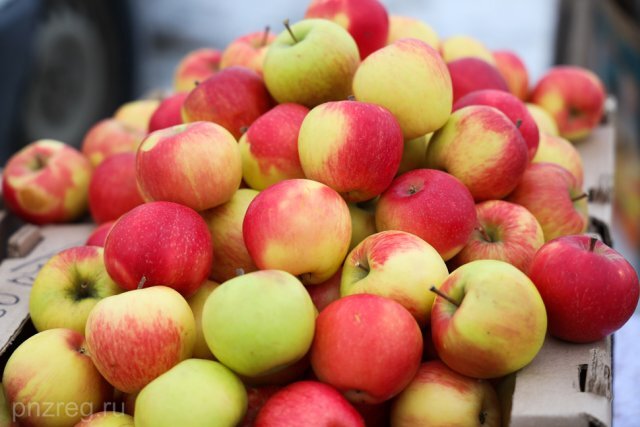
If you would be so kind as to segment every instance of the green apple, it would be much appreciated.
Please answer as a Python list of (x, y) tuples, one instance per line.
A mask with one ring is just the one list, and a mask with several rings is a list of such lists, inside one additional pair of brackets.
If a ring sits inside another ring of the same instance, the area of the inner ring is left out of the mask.
[(263, 68), (263, 74), (266, 86), (273, 97), (278, 103), (294, 102), (311, 108), (327, 101), (347, 99), (351, 92), (351, 83), (360, 59), (357, 45), (349, 33), (338, 24), (324, 19), (306, 19), (296, 23), (286, 30), (280, 33), (268, 49)]
[(405, 140), (402, 158), (397, 174), (400, 175), (411, 170), (426, 168), (426, 154), (429, 142), (433, 134), (434, 133), (430, 133), (410, 140)]
[(34, 281), (30, 295), (29, 305), (30, 315), (35, 327), (39, 331), (56, 328), (69, 328), (84, 334), (86, 320), (93, 307), (103, 298), (121, 293), (123, 291), (110, 277), (106, 271), (103, 259), (103, 248), (95, 246), (81, 246), (67, 249), (53, 256), (39, 271)]
[(135, 405), (135, 427), (198, 427), (202, 426), (215, 427), (235, 426), (242, 420), (247, 408), (247, 395), (244, 385), (226, 366), (214, 361), (195, 359), (188, 359), (177, 365), (144, 387), (137, 397)]
[(353, 250), (357, 245), (367, 237), (375, 233), (376, 233), (375, 216), (375, 211), (371, 211), (360, 207), (354, 203), (348, 204), (352, 226), (351, 243), (350, 241), (349, 251)]
[(203, 309), (202, 320), (205, 339), (214, 356), (221, 362), (239, 374), (249, 377), (258, 377), (277, 372), (298, 361), (306, 354), (312, 342), (315, 328), (315, 308), (310, 296), (300, 281), (290, 274), (283, 271), (273, 270), (263, 270), (236, 277), (222, 284), (208, 298)]
[(196, 293), (188, 298), (187, 301), (193, 313), (196, 326), (196, 337), (193, 352), (193, 357), (201, 359), (214, 359), (214, 357), (206, 343), (202, 327), (202, 316), (204, 304), (209, 296), (219, 285), (218, 283), (208, 280), (201, 285)]

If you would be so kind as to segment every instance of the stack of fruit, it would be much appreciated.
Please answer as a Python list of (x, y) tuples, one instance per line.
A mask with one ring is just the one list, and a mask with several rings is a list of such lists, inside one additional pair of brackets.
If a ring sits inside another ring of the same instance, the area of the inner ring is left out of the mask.
[(267, 30), (241, 37), (221, 52), (207, 48), (192, 53), (177, 67), (176, 94), (161, 101), (130, 102), (89, 131), (79, 152), (57, 141), (37, 141), (14, 156), (4, 169), (3, 186), (6, 205), (28, 221), (40, 224), (75, 220), (88, 207), (98, 227), (86, 246), (68, 249), (48, 260), (33, 284), (29, 309), (38, 333), (15, 350), (4, 370), (5, 416), (31, 426), (295, 426), (430, 425), (500, 425), (502, 416), (492, 382), (529, 364), (541, 347), (547, 333), (574, 343), (599, 340), (622, 326), (635, 310), (640, 287), (636, 273), (621, 256), (601, 242), (584, 235), (588, 220), (581, 159), (571, 142), (585, 137), (600, 122), (605, 94), (600, 81), (589, 71), (573, 67), (553, 67), (530, 92), (526, 68), (513, 52), (490, 52), (473, 38), (455, 37), (440, 41), (432, 29), (416, 19), (389, 15), (377, 0), (313, 0), (304, 19), (274, 36)]

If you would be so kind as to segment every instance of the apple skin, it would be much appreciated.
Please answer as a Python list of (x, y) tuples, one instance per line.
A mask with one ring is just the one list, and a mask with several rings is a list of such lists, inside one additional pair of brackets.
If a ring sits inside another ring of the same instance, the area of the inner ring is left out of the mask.
[(239, 143), (244, 181), (253, 189), (262, 190), (276, 183), (286, 179), (304, 178), (305, 176), (301, 166), (298, 151), (298, 135), (303, 121), (309, 110), (302, 105), (291, 103), (278, 105), (257, 119), (240, 139)]
[(534, 215), (543, 229), (545, 242), (561, 236), (581, 233), (586, 230), (588, 223), (588, 204), (586, 198), (580, 198), (584, 193), (578, 185), (576, 178), (568, 171), (562, 167), (552, 163), (531, 163), (525, 172), (518, 186), (509, 196), (506, 200), (522, 205)]
[(429, 133), (429, 134), (409, 140), (405, 140), (402, 158), (397, 174), (400, 175), (411, 170), (426, 168), (426, 153), (428, 145), (433, 133)]
[(334, 301), (340, 298), (340, 290), (342, 275), (342, 266), (333, 276), (324, 282), (317, 284), (305, 286), (318, 312), (320, 312), (327, 306)]
[(125, 103), (118, 108), (114, 113), (113, 118), (130, 127), (146, 133), (149, 127), (149, 122), (153, 114), (157, 109), (160, 104), (160, 101), (156, 99), (142, 99)]
[(368, 200), (382, 193), (391, 183), (398, 169), (402, 156), (404, 144), (401, 128), (394, 116), (384, 108), (374, 104), (348, 100), (324, 103), (312, 109), (302, 122), (298, 139), (298, 147), (301, 166), (307, 178), (324, 183), (339, 193), (349, 202), (358, 202)]
[(34, 335), (22, 343), (13, 353), (5, 366), (2, 381), (8, 402), (16, 421), (25, 426), (62, 427), (73, 425), (81, 420), (83, 415), (87, 415), (102, 407), (113, 391), (107, 382), (103, 379), (86, 352), (84, 339), (81, 333), (68, 329), (51, 329)]
[(476, 224), (476, 215), (473, 197), (467, 188), (455, 177), (440, 171), (429, 169), (418, 169), (406, 173), (396, 178), (377, 203), (375, 216), (377, 229), (381, 231), (388, 230), (400, 230), (414, 234), (433, 246), (445, 261), (450, 259), (466, 245)]
[(182, 109), (183, 123), (202, 121), (214, 122), (226, 129), (238, 140), (244, 131), (259, 117), (272, 107), (272, 100), (261, 77), (253, 71), (243, 67), (233, 66), (220, 71), (202, 82), (192, 90), (184, 101)]
[(441, 360), (449, 367), (461, 374), (476, 378), (497, 378), (519, 370), (530, 362), (541, 348), (546, 334), (547, 320), (544, 303), (532, 281), (521, 271), (506, 262), (493, 260), (478, 260), (466, 264), (453, 271), (440, 287), (440, 291), (459, 303), (460, 308), (440, 297), (436, 297), (432, 310), (431, 325), (433, 343)]
[(493, 57), (497, 68), (507, 84), (509, 91), (523, 102), (528, 101), (529, 91), (529, 77), (527, 69), (521, 58), (514, 52), (506, 50), (493, 51)]
[(171, 127), (151, 133), (141, 144), (136, 155), (136, 178), (145, 201), (164, 200), (182, 204), (198, 211), (206, 210), (227, 202), (239, 187), (242, 179), (242, 164), (237, 142), (231, 134), (222, 126), (209, 122), (196, 122)]
[(466, 185), (476, 202), (503, 198), (513, 191), (520, 181), (529, 162), (527, 145), (519, 131), (509, 118), (500, 111), (492, 107), (478, 105), (461, 108), (453, 113), (445, 126), (435, 133), (430, 142), (427, 151), (427, 165), (432, 168), (445, 170)]
[(103, 411), (92, 414), (88, 417), (84, 418), (73, 427), (134, 427), (134, 420), (132, 416), (114, 411)]
[(422, 328), (428, 324), (435, 295), (429, 291), (430, 286), (439, 286), (447, 277), (449, 273), (443, 260), (433, 247), (417, 236), (401, 231), (383, 231), (368, 237), (351, 251), (344, 264), (340, 292), (342, 296), (365, 293), (374, 294), (394, 300), (399, 303), (411, 313)]
[(149, 133), (162, 129), (177, 125), (182, 124), (182, 120), (181, 111), (184, 101), (188, 95), (188, 92), (179, 92), (162, 100), (150, 118), (148, 130)]
[[(249, 205), (243, 223), (244, 242), (251, 257), (259, 269), (279, 269), (301, 277), (306, 285), (320, 283), (330, 278), (340, 267), (347, 253), (351, 237), (351, 221), (348, 207), (339, 194), (324, 184), (305, 179), (295, 179), (282, 181), (262, 191)], [(292, 258), (291, 253), (297, 254)]]
[(538, 149), (540, 136), (538, 126), (522, 101), (521, 101), (513, 95), (507, 92), (491, 89), (487, 89), (472, 92), (459, 99), (453, 106), (453, 112), (466, 106), (475, 105), (484, 105), (496, 108), (505, 114), (514, 124), (520, 132), (528, 147), (528, 156), (529, 160), (533, 159)]
[(250, 204), (260, 192), (250, 189), (238, 189), (227, 203), (201, 213), (211, 235), (211, 241), (216, 255), (213, 261), (210, 277), (214, 280), (221, 283), (237, 276), (238, 270), (247, 273), (258, 270), (247, 250), (243, 237), (243, 223), (246, 212)]
[(108, 118), (100, 121), (90, 128), (84, 137), (81, 148), (81, 152), (87, 157), (94, 168), (106, 159), (115, 154), (125, 152), (130, 152), (135, 153), (139, 145), (146, 135), (146, 132), (129, 126), (113, 118)]
[(254, 32), (240, 37), (231, 42), (224, 50), (220, 62), (220, 68), (223, 69), (232, 66), (240, 66), (248, 68), (256, 72), (257, 74), (262, 75), (263, 69), (263, 65), (269, 45), (275, 40), (275, 35), (267, 29), (266, 30)]
[(121, 293), (122, 289), (109, 277), (106, 271), (103, 258), (103, 249), (96, 246), (76, 246), (62, 251), (51, 257), (39, 271), (33, 283), (29, 301), (29, 312), (35, 328), (39, 331), (57, 328), (63, 328), (72, 329), (80, 333), (84, 333), (86, 320), (93, 307), (103, 298)]
[(255, 423), (255, 427), (292, 427), (296, 426), (315, 427), (333, 426), (350, 427), (365, 427), (362, 417), (356, 410), (337, 390), (330, 386), (316, 381), (300, 381), (289, 385), (278, 391), (268, 399), (258, 414)]
[(551, 335), (570, 342), (583, 343), (593, 342), (604, 338), (622, 327), (633, 314), (638, 304), (640, 288), (637, 274), (631, 264), (620, 254), (600, 241), (594, 239), (592, 251), (590, 237), (583, 235), (572, 235), (555, 239), (545, 244), (536, 254), (530, 269), (530, 277), (538, 289), (546, 306), (549, 319), (549, 331)]
[(205, 425), (214, 427), (236, 426), (244, 417), (247, 407), (247, 395), (244, 385), (227, 367), (215, 361), (190, 359), (180, 363), (145, 386), (137, 397), (135, 407), (135, 427), (197, 427)]
[(2, 193), (5, 205), (20, 218), (35, 224), (70, 222), (80, 217), (87, 210), (87, 194), (92, 171), (90, 163), (79, 151), (61, 142), (53, 140), (39, 140), (30, 144), (11, 156), (2, 172)]
[(541, 107), (535, 104), (529, 103), (525, 103), (526, 107), (533, 118), (535, 120), (541, 134), (545, 133), (549, 135), (555, 136), (559, 136), (559, 130), (554, 118), (545, 110)]
[(508, 92), (508, 87), (504, 79), (496, 68), (492, 65), (481, 59), (470, 57), (464, 57), (447, 63), (448, 70), (451, 77), (453, 92), (453, 101), (454, 103), (464, 96), (472, 92), (484, 89), (493, 89)]
[(414, 38), (423, 41), (435, 49), (439, 50), (440, 40), (435, 30), (424, 22), (418, 19), (409, 16), (391, 15), (389, 18), (389, 33), (387, 39), (387, 45), (404, 38)]
[(476, 206), (478, 225), (473, 231), (470, 241), (452, 260), (452, 265), (460, 266), (469, 262), (482, 259), (492, 259), (508, 262), (527, 274), (531, 263), (536, 252), (544, 243), (544, 236), (542, 228), (534, 216), (525, 208), (516, 204), (500, 200), (493, 200), (480, 203)]
[(105, 379), (119, 390), (128, 393), (140, 390), (151, 381), (181, 361), (191, 357), (196, 339), (196, 327), (193, 314), (186, 300), (173, 289), (163, 286), (156, 286), (151, 288), (134, 290), (102, 299), (90, 313), (86, 323), (85, 333), (88, 351), (95, 366)]
[(456, 35), (443, 40), (440, 45), (440, 51), (444, 60), (448, 63), (464, 58), (473, 58), (481, 60), (495, 67), (495, 60), (490, 50), (481, 42), (471, 37), (463, 35)]
[(417, 425), (432, 426), (469, 426), (478, 425), (479, 419), (482, 426), (497, 427), (501, 426), (501, 412), (500, 405), (496, 392), (488, 382), (464, 376), (452, 370), (440, 361), (430, 361), (422, 364), (413, 380), (393, 402), (391, 417), (391, 425), (395, 427), (413, 427)]
[(207, 344), (215, 357), (238, 374), (254, 378), (277, 372), (293, 364), (303, 358), (311, 345), (315, 326), (315, 308), (309, 295), (302, 284), (292, 275), (283, 271), (273, 270), (263, 270), (239, 276), (220, 285), (208, 298), (202, 311), (202, 325)]
[(319, 380), (336, 388), (351, 402), (374, 404), (388, 400), (403, 390), (413, 377), (419, 367), (423, 348), (422, 335), (419, 327), (412, 315), (401, 304), (386, 298), (369, 294), (359, 294), (344, 297), (330, 304), (319, 315), (316, 322), (316, 331), (311, 351), (311, 362), (313, 370)]
[(540, 144), (536, 156), (532, 159), (532, 163), (541, 163), (545, 162), (554, 163), (568, 170), (576, 179), (578, 187), (583, 187), (584, 181), (584, 169), (581, 156), (572, 143), (562, 137), (541, 133), (540, 138)]
[(131, 152), (115, 154), (101, 162), (94, 170), (89, 184), (88, 193), (89, 210), (94, 221), (99, 224), (115, 220), (135, 207), (144, 203), (136, 178), (136, 154)]
[(150, 202), (139, 206), (124, 215), (115, 223), (106, 240), (104, 251), (105, 264), (109, 275), (122, 287), (127, 290), (137, 289), (140, 285), (147, 287), (161, 285), (173, 288), (186, 296), (193, 294), (209, 275), (211, 269), (213, 254), (210, 233), (204, 220), (193, 210), (185, 206), (169, 202)]
[[(361, 63), (353, 79), (353, 92), (357, 100), (379, 105), (390, 111), (399, 122), (405, 139), (413, 139), (434, 131), (444, 125), (450, 115), (453, 97), (452, 82), (446, 65), (437, 51), (427, 44), (417, 39), (401, 39), (375, 52)], [(391, 74), (394, 78), (390, 79)]]
[(349, 33), (338, 24), (324, 19), (305, 19), (294, 24), (290, 27), (298, 42), (295, 41), (287, 30), (281, 31), (269, 48), (264, 62), (263, 73), (266, 86), (273, 97), (279, 104), (288, 103), (297, 103), (310, 108), (328, 101), (346, 99), (351, 93), (351, 81), (360, 61), (357, 45)]
[(202, 315), (205, 302), (209, 296), (220, 284), (213, 281), (208, 280), (199, 287), (198, 291), (187, 299), (187, 301), (191, 309), (194, 316), (196, 328), (196, 337), (192, 357), (194, 358), (215, 360), (215, 359), (205, 340), (202, 324)]
[(219, 70), (222, 52), (216, 49), (206, 48), (202, 48), (190, 52), (181, 60), (176, 68), (174, 75), (174, 88), (176, 92), (180, 92), (191, 91), (196, 87), (198, 83), (203, 81), (215, 74)]
[(246, 386), (248, 404), (247, 411), (242, 421), (237, 427), (254, 427), (258, 413), (271, 396), (283, 388), (279, 386), (264, 386), (258, 387)]
[(108, 235), (115, 221), (109, 221), (99, 225), (99, 226), (94, 229), (87, 239), (85, 243), (86, 246), (95, 246), (104, 247), (105, 242)]
[(352, 226), (352, 233), (349, 248), (349, 252), (367, 237), (377, 232), (375, 221), (375, 211), (364, 209), (355, 204), (351, 203), (348, 205), (350, 214)]
[(540, 106), (551, 114), (558, 126), (561, 136), (572, 141), (578, 140), (587, 136), (600, 122), (604, 112), (604, 105), (606, 94), (604, 86), (596, 74), (585, 68), (574, 66), (557, 66), (552, 68), (538, 81), (531, 94), (531, 102)]
[(377, 0), (312, 0), (305, 14), (305, 18), (320, 18), (332, 21), (346, 29), (353, 38), (358, 47), (360, 59), (364, 59), (373, 52), (385, 46), (389, 30), (389, 18), (385, 6)]

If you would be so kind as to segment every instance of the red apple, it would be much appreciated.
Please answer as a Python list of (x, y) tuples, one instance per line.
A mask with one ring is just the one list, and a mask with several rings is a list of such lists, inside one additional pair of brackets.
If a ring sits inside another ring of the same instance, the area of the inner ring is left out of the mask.
[(92, 166), (96, 167), (104, 160), (112, 155), (123, 152), (135, 152), (146, 133), (112, 118), (108, 118), (100, 121), (90, 128), (83, 140), (81, 148), (82, 153), (90, 160)]
[(202, 82), (190, 92), (184, 102), (182, 112), (183, 121), (186, 123), (198, 121), (209, 121), (219, 124), (229, 131), (236, 139), (240, 138), (243, 132), (260, 116), (269, 110), (272, 105), (272, 100), (261, 77), (253, 71), (242, 67), (228, 67)]
[(374, 404), (390, 399), (404, 389), (414, 376), (419, 366), (423, 348), (422, 335), (419, 327), (412, 315), (401, 304), (386, 298), (369, 294), (359, 294), (342, 298), (332, 303), (321, 312), (316, 321), (316, 331), (311, 350), (311, 361), (312, 367), (319, 380), (333, 386), (343, 393), (350, 401)]
[(494, 89), (508, 92), (508, 88), (504, 79), (496, 68), (492, 65), (484, 60), (472, 57), (464, 57), (447, 63), (453, 87), (453, 101), (454, 103), (465, 95), (474, 91), (485, 89)]
[(179, 92), (186, 91), (191, 91), (198, 83), (203, 81), (215, 74), (219, 69), (222, 54), (218, 49), (205, 48), (201, 48), (188, 53), (179, 63), (176, 69), (174, 77), (174, 89)]
[(87, 239), (85, 245), (90, 246), (97, 246), (104, 247), (105, 242), (108, 235), (115, 221), (109, 221), (99, 225), (98, 227), (94, 229)]
[(115, 220), (125, 213), (144, 202), (137, 185), (135, 167), (136, 153), (118, 153), (108, 158), (97, 166), (91, 178), (88, 192), (89, 198), (89, 208), (94, 221), (98, 224)]
[(524, 102), (528, 99), (529, 91), (529, 79), (528, 72), (525, 65), (519, 56), (513, 52), (505, 50), (495, 51), (494, 50), (493, 55), (498, 70), (504, 79), (511, 93)]
[(639, 299), (640, 287), (637, 274), (631, 264), (620, 254), (597, 239), (582, 235), (574, 235), (557, 238), (547, 243), (535, 254), (530, 271), (530, 276), (543, 298), (549, 319), (549, 331), (551, 335), (572, 342), (583, 343), (597, 341), (611, 334), (622, 327), (633, 314)]
[(247, 411), (242, 421), (239, 425), (239, 427), (254, 427), (256, 419), (260, 410), (271, 397), (277, 392), (283, 388), (279, 386), (267, 386), (257, 387), (247, 386), (247, 401), (248, 399)]
[(148, 132), (150, 133), (154, 131), (177, 125), (182, 123), (181, 111), (183, 103), (189, 93), (185, 92), (179, 92), (162, 100), (160, 104), (150, 118), (149, 123)]
[(213, 254), (210, 235), (206, 223), (196, 212), (187, 207), (172, 202), (150, 202), (137, 207), (121, 217), (114, 225), (107, 238), (104, 251), (105, 263), (109, 275), (122, 287), (128, 290), (159, 285), (170, 286), (186, 296), (193, 294), (209, 275)]
[(415, 234), (434, 247), (445, 261), (450, 259), (466, 245), (476, 223), (476, 214), (473, 199), (468, 189), (455, 177), (436, 170), (418, 169), (406, 173), (395, 179), (389, 188), (384, 192), (376, 206), (376, 226), (378, 230), (400, 230)]
[(275, 39), (275, 35), (269, 31), (268, 27), (264, 30), (251, 33), (238, 38), (230, 43), (223, 52), (220, 62), (220, 68), (223, 69), (232, 66), (242, 66), (250, 69), (261, 75), (264, 61), (268, 47)]
[(334, 275), (324, 282), (306, 287), (317, 310), (320, 312), (327, 306), (334, 301), (340, 298), (340, 289), (342, 274), (342, 268), (340, 268)]

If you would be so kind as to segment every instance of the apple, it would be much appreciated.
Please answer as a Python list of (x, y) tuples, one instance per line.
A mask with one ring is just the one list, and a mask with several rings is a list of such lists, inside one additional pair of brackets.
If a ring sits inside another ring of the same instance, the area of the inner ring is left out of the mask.
[(351, 237), (351, 221), (348, 207), (340, 195), (326, 185), (306, 179), (295, 179), (280, 182), (264, 190), (256, 196), (247, 209), (243, 224), (243, 235), (248, 252), (259, 269), (279, 269), (300, 277), (306, 285), (320, 283), (328, 279), (338, 270), (346, 256)]
[(348, 204), (352, 227), (352, 232), (349, 250), (350, 251), (354, 248), (367, 237), (377, 232), (375, 221), (375, 211), (364, 209), (353, 203)]
[[(239, 377), (247, 387), (280, 386), (286, 385), (302, 379), (311, 377), (310, 368), (310, 362), (309, 353), (307, 352), (303, 357), (294, 363), (264, 375), (258, 376), (249, 376), (238, 374)], [(317, 312), (314, 308), (314, 312), (317, 316)]]
[(318, 312), (320, 312), (327, 306), (334, 301), (340, 298), (340, 290), (342, 275), (342, 268), (340, 268), (333, 276), (324, 282), (317, 284), (306, 286), (306, 288)]
[(508, 86), (504, 79), (496, 68), (492, 65), (484, 60), (473, 57), (464, 57), (447, 63), (448, 69), (452, 83), (453, 97), (453, 102), (455, 102), (467, 94), (478, 90), (487, 89), (493, 89), (508, 92)]
[(451, 175), (440, 171), (427, 169), (418, 169), (406, 173), (396, 178), (377, 203), (375, 217), (377, 230), (400, 230), (414, 234), (433, 246), (445, 261), (450, 259), (466, 245), (476, 224), (476, 215), (473, 197), (467, 188), (457, 179)]
[(191, 91), (201, 82), (212, 76), (219, 70), (222, 52), (216, 49), (208, 48), (201, 48), (190, 52), (181, 60), (176, 68), (174, 75), (174, 87), (175, 91), (180, 92)]
[(174, 288), (186, 296), (193, 294), (209, 275), (213, 258), (210, 233), (204, 220), (193, 209), (171, 202), (150, 202), (137, 207), (121, 217), (114, 225), (107, 238), (104, 249), (104, 258), (107, 271), (113, 280), (126, 290), (161, 285)]
[(2, 172), (2, 193), (5, 205), (23, 220), (37, 224), (68, 222), (75, 220), (85, 213), (87, 208), (87, 193), (92, 170), (89, 162), (79, 151), (61, 142), (53, 140), (38, 140), (30, 144), (11, 156)]
[(321, 18), (335, 22), (347, 30), (357, 44), (360, 58), (365, 59), (368, 55), (382, 47), (386, 44), (387, 37), (389, 30), (389, 18), (385, 6), (377, 0), (312, 0), (305, 13), (305, 18)]
[(427, 165), (432, 168), (445, 170), (465, 184), (477, 202), (485, 200), (500, 199), (512, 192), (520, 181), (529, 162), (527, 145), (521, 134), (509, 118), (496, 108), (478, 105), (465, 107), (455, 111), (445, 125), (433, 135), (427, 150)]
[(448, 63), (464, 58), (476, 58), (482, 60), (491, 65), (495, 65), (496, 63), (492, 53), (483, 43), (469, 36), (463, 35), (456, 35), (443, 40), (440, 45), (440, 51), (444, 60)]
[(400, 304), (390, 299), (370, 294), (360, 294), (344, 297), (330, 304), (319, 315), (316, 322), (316, 331), (311, 350), (311, 362), (313, 370), (319, 380), (336, 388), (350, 401), (372, 404), (380, 403), (391, 398), (403, 390), (410, 382), (419, 367), (422, 354), (422, 335), (419, 327), (412, 315)]
[(403, 153), (403, 140), (402, 131), (398, 122), (390, 112), (376, 104), (348, 100), (324, 103), (312, 109), (302, 122), (298, 139), (298, 147), (301, 166), (306, 177), (324, 183), (342, 195), (348, 202), (358, 202), (368, 200), (382, 193), (390, 184), (397, 172)]
[(93, 125), (85, 135), (81, 147), (81, 151), (89, 160), (94, 168), (103, 161), (114, 154), (125, 152), (130, 152), (135, 153), (140, 143), (146, 135), (146, 132), (128, 125), (112, 118), (108, 118), (100, 121)]
[(430, 286), (439, 286), (449, 274), (444, 261), (433, 247), (417, 236), (403, 231), (383, 231), (370, 236), (365, 239), (349, 253), (344, 264), (340, 292), (341, 296), (345, 296), (364, 293), (379, 295), (397, 301), (411, 313), (421, 327), (427, 325), (435, 295), (429, 291)]
[(160, 104), (160, 100), (156, 99), (142, 99), (140, 100), (130, 101), (120, 106), (113, 115), (113, 118), (128, 126), (136, 129), (142, 132), (148, 132), (150, 118), (156, 110)]
[(259, 193), (250, 189), (238, 189), (227, 203), (201, 213), (208, 227), (211, 237), (213, 248), (216, 254), (212, 266), (210, 277), (221, 283), (237, 276), (239, 272), (247, 273), (258, 270), (247, 250), (243, 237), (243, 223), (246, 212), (250, 204)]
[(493, 200), (480, 203), (476, 206), (478, 222), (469, 242), (452, 260), (453, 266), (459, 266), (475, 260), (490, 259), (508, 262), (527, 274), (531, 263), (536, 252), (544, 243), (544, 237), (542, 228), (534, 216), (525, 208), (516, 204), (500, 200)]
[(310, 108), (328, 101), (346, 99), (351, 93), (351, 82), (360, 59), (356, 43), (348, 32), (336, 23), (323, 19), (305, 19), (289, 27), (287, 22), (287, 29), (279, 34), (269, 48), (264, 62), (263, 71), (266, 86), (273, 97), (279, 103), (298, 103)]
[(86, 246), (95, 246), (104, 247), (105, 242), (108, 235), (115, 221), (109, 221), (101, 224), (93, 230), (87, 239), (85, 243)]
[(239, 145), (242, 162), (243, 179), (252, 189), (263, 190), (269, 186), (286, 179), (305, 178), (298, 154), (298, 136), (302, 122), (309, 111), (305, 106), (292, 103), (278, 105), (257, 119), (242, 136), (239, 141)]
[(430, 361), (422, 364), (413, 380), (401, 394), (394, 400), (391, 415), (391, 424), (395, 427), (413, 427), (417, 425), (432, 426), (469, 426), (480, 425), (490, 427), (499, 427), (501, 423), (501, 411), (498, 397), (492, 386), (488, 382), (468, 377), (455, 372), (439, 361)]
[(391, 15), (389, 18), (389, 31), (386, 45), (391, 44), (398, 40), (405, 38), (412, 38), (420, 40), (426, 43), (438, 51), (439, 48), (440, 40), (436, 32), (431, 26), (420, 20), (409, 16)]
[(506, 50), (493, 51), (493, 57), (497, 68), (507, 84), (509, 91), (523, 102), (527, 101), (529, 94), (529, 77), (527, 69), (521, 58), (514, 52)]
[(225, 128), (238, 140), (243, 132), (259, 117), (272, 107), (272, 100), (261, 77), (253, 71), (243, 67), (234, 66), (222, 70), (200, 83), (192, 90), (184, 101), (182, 109), (182, 117), (184, 123), (203, 121), (213, 122)]
[(269, 26), (263, 31), (259, 31), (248, 34), (238, 38), (231, 42), (224, 50), (220, 62), (220, 68), (223, 69), (232, 66), (242, 66), (250, 69), (262, 76), (262, 73), (264, 60), (269, 46), (275, 39), (275, 35), (269, 31)]
[(375, 52), (361, 63), (353, 79), (353, 92), (357, 100), (380, 105), (390, 111), (398, 120), (405, 139), (413, 139), (434, 131), (445, 123), (451, 112), (453, 93), (451, 79), (446, 65), (437, 51), (427, 44), (417, 39), (401, 39)]
[(543, 229), (545, 242), (561, 236), (581, 233), (586, 230), (588, 223), (588, 209), (587, 196), (578, 185), (576, 178), (568, 171), (562, 167), (552, 163), (532, 163), (525, 172), (518, 186), (509, 196), (507, 200), (522, 205), (534, 215)]
[(242, 421), (238, 426), (241, 427), (254, 427), (256, 418), (259, 412), (269, 398), (279, 391), (283, 387), (277, 386), (263, 386), (261, 387), (246, 387), (248, 404), (247, 407), (247, 411)]
[(196, 339), (196, 327), (193, 314), (186, 300), (173, 289), (163, 286), (156, 286), (151, 288), (134, 290), (102, 299), (91, 311), (87, 320), (85, 333), (88, 352), (97, 369), (107, 381), (119, 390), (128, 393), (140, 390), (151, 381), (183, 360), (191, 357)]
[(411, 170), (426, 168), (426, 153), (428, 145), (433, 133), (430, 133), (423, 136), (409, 140), (405, 140), (402, 158), (398, 171), (398, 175), (402, 174)]
[(604, 112), (604, 103), (606, 95), (604, 86), (596, 74), (584, 68), (575, 66), (557, 66), (552, 68), (538, 81), (531, 94), (531, 102), (542, 107), (555, 119), (561, 136), (572, 141), (584, 138), (599, 124)]
[(239, 374), (253, 378), (263, 376), (280, 371), (303, 358), (310, 346), (313, 338), (315, 322), (315, 308), (309, 295), (298, 279), (284, 271), (272, 270), (263, 270), (239, 276), (220, 285), (208, 298), (202, 311), (202, 325), (206, 341), (214, 356), (221, 362)]
[(506, 262), (494, 260), (478, 260), (466, 264), (453, 271), (440, 287), (432, 309), (431, 324), (432, 338), (439, 357), (448, 367), (461, 374), (476, 378), (497, 378), (519, 370), (533, 360), (542, 346), (546, 334), (547, 320), (544, 303), (532, 281), (521, 271)]
[(555, 239), (545, 244), (535, 255), (530, 271), (530, 277), (539, 291), (545, 304), (549, 320), (549, 333), (557, 338), (578, 343), (586, 343), (600, 340), (621, 328), (633, 314), (638, 304), (640, 288), (637, 274), (633, 267), (621, 254), (595, 238), (582, 235), (572, 235)]
[(554, 136), (559, 136), (559, 130), (554, 118), (545, 110), (539, 106), (535, 104), (529, 103), (525, 103), (526, 107), (533, 118), (535, 120), (541, 134), (544, 133)]
[(148, 130), (149, 133), (162, 129), (177, 125), (182, 124), (181, 110), (185, 99), (188, 96), (188, 92), (179, 92), (162, 100), (159, 105), (150, 118)]
[(259, 427), (305, 426), (307, 427), (322, 426), (365, 427), (362, 417), (338, 391), (329, 385), (314, 381), (300, 381), (289, 385), (278, 391), (268, 399), (258, 414), (254, 426)]
[(33, 324), (38, 331), (57, 328), (65, 328), (84, 333), (86, 320), (90, 312), (97, 302), (106, 297), (118, 294), (123, 291), (108, 275), (105, 268), (103, 257), (103, 249), (96, 246), (77, 246), (62, 251), (52, 256), (38, 272), (34, 280), (30, 294), (29, 303), (29, 311)]
[(192, 357), (200, 359), (209, 359), (214, 360), (214, 357), (206, 342), (204, 335), (202, 323), (202, 315), (205, 302), (209, 296), (219, 285), (218, 283), (208, 280), (201, 285), (196, 293), (187, 299), (187, 301), (191, 309), (194, 316), (196, 328), (196, 338)]
[(112, 411), (101, 411), (93, 414), (88, 417), (84, 418), (73, 427), (134, 427), (134, 420), (132, 416), (120, 412)]
[(571, 173), (576, 179), (578, 187), (582, 187), (584, 183), (584, 169), (581, 155), (572, 143), (562, 137), (541, 133), (540, 138), (540, 144), (535, 156), (532, 160), (532, 163), (540, 163), (545, 162), (554, 163), (563, 167)]
[(151, 133), (141, 144), (136, 156), (136, 177), (141, 192), (145, 200), (163, 200), (182, 204), (198, 211), (206, 210), (227, 202), (239, 187), (242, 177), (242, 164), (237, 142), (225, 128), (215, 123), (207, 122), (196, 122), (171, 127)]
[(12, 409), (9, 403), (6, 398), (3, 386), (0, 383), (0, 425), (7, 427), (20, 427), (15, 420)]
[(523, 102), (510, 93), (493, 89), (486, 89), (469, 93), (456, 101), (453, 107), (453, 111), (472, 105), (483, 105), (493, 107), (499, 110), (507, 116), (518, 129), (527, 145), (528, 149), (528, 159), (532, 160), (538, 149), (540, 136), (537, 124), (527, 109)]
[(135, 427), (168, 427), (233, 426), (238, 424), (244, 417), (247, 407), (247, 395), (244, 385), (227, 367), (215, 361), (191, 359), (180, 363), (145, 386), (137, 397), (135, 407)]
[(113, 391), (94, 366), (87, 352), (82, 334), (73, 330), (60, 328), (47, 330), (33, 335), (16, 348), (8, 360), (4, 369), (2, 381), (13, 419), (23, 426), (62, 427), (73, 425), (80, 421), (83, 416), (89, 415), (103, 406)]
[(95, 168), (91, 177), (88, 190), (88, 196), (89, 210), (94, 221), (98, 224), (115, 220), (135, 207), (144, 203), (136, 178), (136, 154), (132, 152), (114, 154), (106, 159)]

